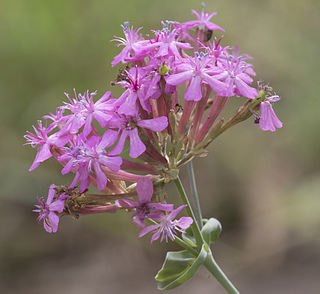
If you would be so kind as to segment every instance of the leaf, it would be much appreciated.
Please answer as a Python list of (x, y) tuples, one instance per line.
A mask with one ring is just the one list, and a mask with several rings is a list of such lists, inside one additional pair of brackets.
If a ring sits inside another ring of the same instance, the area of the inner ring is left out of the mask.
[(182, 239), (190, 245), (190, 246), (195, 247), (196, 247), (196, 240), (194, 236), (193, 237), (193, 233), (191, 227), (190, 225), (190, 227), (186, 229), (184, 233), (182, 235)]
[(204, 262), (207, 256), (207, 251), (203, 245), (201, 250), (198, 256), (196, 258), (193, 254), (186, 250), (175, 252), (168, 252), (164, 263), (162, 267), (158, 273), (155, 278), (158, 282), (158, 290), (169, 290), (179, 286), (184, 283), (191, 278), (195, 274), (198, 269)]
[(222, 227), (220, 223), (217, 219), (213, 218), (211, 218), (205, 222), (204, 225), (201, 230), (201, 233), (204, 239), (207, 243), (208, 244), (210, 244), (216, 241), (218, 238), (222, 230)]

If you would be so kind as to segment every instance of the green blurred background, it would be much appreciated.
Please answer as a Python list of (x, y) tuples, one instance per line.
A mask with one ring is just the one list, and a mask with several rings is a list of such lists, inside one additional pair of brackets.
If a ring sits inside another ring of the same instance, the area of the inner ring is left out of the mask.
[[(31, 173), (27, 171), (35, 155), (34, 149), (24, 145), (23, 135), (36, 121), (62, 103), (64, 90), (70, 93), (74, 87), (81, 92), (87, 89), (96, 90), (101, 94), (108, 89), (117, 72), (109, 64), (118, 50), (109, 40), (122, 34), (120, 24), (128, 20), (135, 26), (143, 26), (145, 34), (151, 29), (160, 28), (160, 21), (164, 19), (182, 21), (192, 20), (191, 9), (200, 9), (200, 1), (154, 1), (40, 0), (0, 0), (0, 96), (1, 102), (0, 129), (1, 133), (0, 156), (1, 201), (0, 226), (0, 292), (26, 294), (47, 293), (157, 293), (154, 275), (161, 266), (167, 248), (176, 249), (174, 244), (149, 244), (149, 238), (137, 239), (138, 229), (130, 223), (130, 216), (125, 214), (88, 216), (77, 221), (63, 217), (58, 234), (48, 235), (36, 221), (36, 215), (31, 211), (38, 195), (47, 196), (48, 185), (70, 183), (71, 177), (61, 177), (59, 165), (53, 161), (47, 162)], [(285, 126), (275, 133), (263, 132), (249, 120), (227, 132), (211, 146), (209, 156), (195, 161), (196, 170), (204, 216), (214, 216), (222, 222), (224, 230), (214, 249), (216, 258), (242, 293), (304, 293), (313, 294), (320, 293), (319, 271), (320, 267), (320, 197), (320, 181), (319, 92), (320, 2), (316, 0), (293, 1), (289, 0), (226, 0), (222, 1), (206, 1), (207, 10), (219, 12), (214, 21), (226, 30), (223, 44), (239, 45), (241, 52), (254, 56), (253, 64), (259, 79), (269, 82), (283, 99), (274, 108)], [(225, 293), (205, 270), (201, 270), (193, 279), (173, 293)], [(113, 95), (119, 95), (120, 89), (114, 86)], [(169, 192), (175, 200), (174, 190), (169, 187)], [(185, 170), (181, 170), (183, 179), (186, 184)]]

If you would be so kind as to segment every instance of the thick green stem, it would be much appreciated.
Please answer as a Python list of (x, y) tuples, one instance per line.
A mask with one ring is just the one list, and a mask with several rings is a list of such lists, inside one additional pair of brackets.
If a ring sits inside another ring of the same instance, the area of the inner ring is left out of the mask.
[(198, 225), (194, 214), (191, 207), (190, 203), (183, 186), (179, 177), (179, 175), (174, 181), (183, 203), (187, 205), (186, 208), (187, 213), (189, 217), (192, 217), (193, 221), (191, 228), (196, 239), (196, 241), (198, 248), (201, 248), (202, 244), (204, 244), (204, 241), (202, 236)]
[(211, 252), (211, 250), (209, 250), (207, 257), (204, 263), (204, 264), (208, 270), (219, 282), (229, 294), (238, 294), (240, 293), (231, 282), (224, 273), (215, 261)]
[(197, 189), (195, 175), (194, 173), (193, 162), (191, 161), (187, 163), (187, 167), (189, 180), (190, 183), (191, 195), (193, 199), (193, 202), (195, 206), (195, 210), (196, 218), (198, 225), (201, 231), (202, 225), (202, 216), (200, 204), (199, 197)]
[[(237, 290), (218, 265), (214, 259), (211, 251), (209, 247), (207, 247), (208, 253), (207, 257), (204, 263), (205, 266), (208, 270), (213, 275), (229, 294), (239, 294), (239, 291)], [(186, 209), (189, 216), (193, 218), (194, 222), (191, 226), (193, 233), (196, 239), (198, 250), (203, 246), (201, 245), (209, 246), (205, 242), (202, 235), (196, 220), (189, 201), (183, 186), (179, 177), (179, 175), (174, 181), (181, 197), (183, 203), (187, 205)], [(175, 238), (176, 243), (180, 244), (180, 245), (194, 254), (196, 253), (195, 250), (182, 240), (179, 237)]]

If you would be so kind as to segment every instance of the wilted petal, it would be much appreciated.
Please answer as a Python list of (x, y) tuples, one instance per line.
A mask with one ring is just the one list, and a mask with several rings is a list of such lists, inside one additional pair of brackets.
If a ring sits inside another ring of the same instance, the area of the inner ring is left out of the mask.
[(261, 116), (259, 121), (259, 125), (262, 130), (266, 131), (270, 131), (274, 132), (276, 129), (276, 127), (279, 128), (283, 127), (282, 126), (282, 122), (279, 120), (274, 111), (271, 104), (268, 102), (262, 102), (260, 106), (261, 112)]
[(53, 233), (57, 232), (59, 221), (59, 216), (54, 213), (55, 212), (50, 212), (48, 216), (48, 218), (49, 224), (52, 229), (52, 231), (50, 233), (52, 232)]
[(53, 201), (53, 198), (55, 194), (55, 188), (54, 190), (55, 185), (53, 184), (51, 184), (49, 188), (48, 196), (47, 199), (46, 203), (49, 204)]
[(62, 200), (57, 200), (55, 201), (49, 205), (49, 207), (50, 211), (55, 212), (53, 211), (60, 213), (64, 210), (64, 201)]

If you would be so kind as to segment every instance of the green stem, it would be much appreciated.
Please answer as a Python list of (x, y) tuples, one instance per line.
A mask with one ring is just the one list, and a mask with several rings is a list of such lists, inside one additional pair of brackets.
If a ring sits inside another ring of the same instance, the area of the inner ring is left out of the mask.
[(198, 252), (192, 247), (184, 241), (178, 237), (176, 235), (174, 241), (182, 247), (190, 252), (195, 256), (198, 256)]
[(199, 197), (197, 189), (195, 175), (194, 173), (193, 162), (191, 161), (187, 163), (188, 176), (190, 181), (191, 196), (192, 196), (195, 207), (196, 218), (198, 225), (201, 231), (202, 225), (202, 216), (200, 204)]
[(202, 236), (198, 225), (194, 214), (191, 207), (190, 203), (183, 186), (179, 177), (179, 175), (174, 181), (183, 203), (187, 205), (186, 207), (187, 215), (193, 219), (193, 224), (192, 222), (191, 228), (196, 239), (196, 241), (198, 248), (201, 248), (204, 243), (203, 237)]
[(210, 249), (207, 256), (207, 257), (204, 263), (204, 264), (208, 270), (219, 282), (229, 294), (238, 294), (240, 293), (231, 282), (224, 273), (218, 265), (214, 259), (212, 253)]

